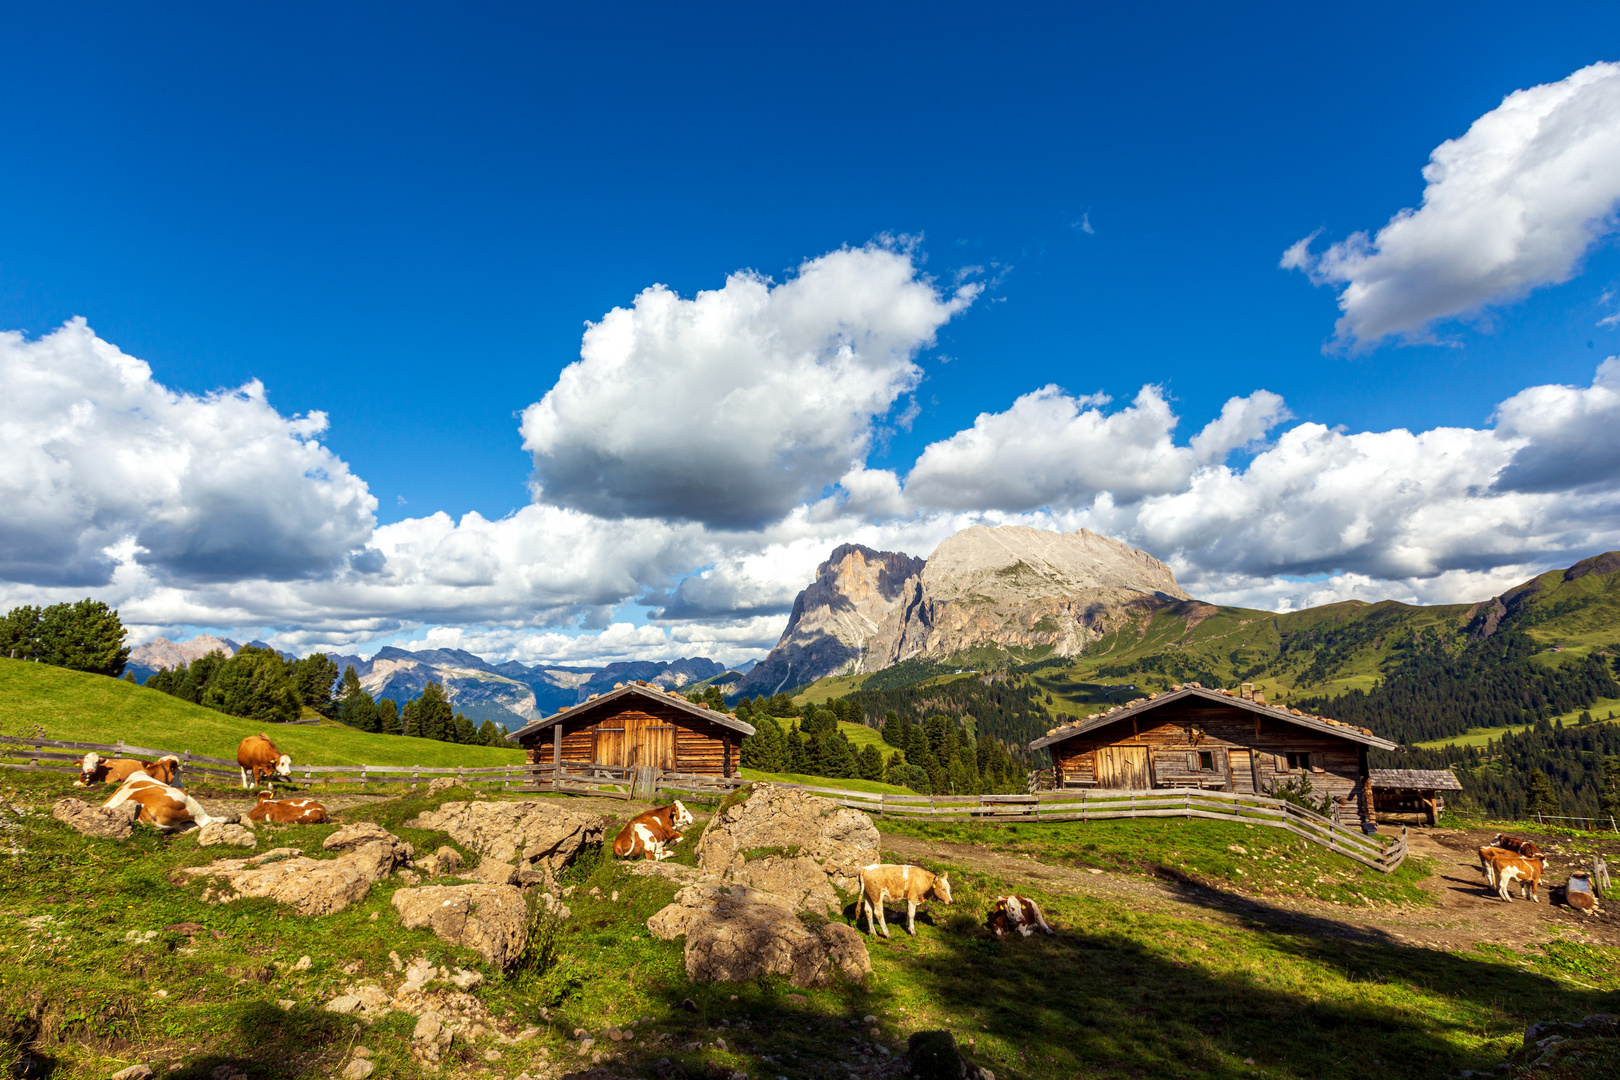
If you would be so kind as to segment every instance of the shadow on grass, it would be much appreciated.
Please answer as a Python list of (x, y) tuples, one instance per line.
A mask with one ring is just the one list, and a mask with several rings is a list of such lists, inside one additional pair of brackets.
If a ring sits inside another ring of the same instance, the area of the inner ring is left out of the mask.
[(308, 1007), (286, 1011), (260, 1001), (243, 1005), (234, 1022), (236, 1041), (243, 1049), (231, 1054), (215, 1053), (186, 1063), (183, 1067), (165, 1074), (166, 1080), (211, 1080), (214, 1070), (229, 1065), (254, 1080), (305, 1075), (322, 1075), (332, 1071), (359, 1034), (355, 1020)]

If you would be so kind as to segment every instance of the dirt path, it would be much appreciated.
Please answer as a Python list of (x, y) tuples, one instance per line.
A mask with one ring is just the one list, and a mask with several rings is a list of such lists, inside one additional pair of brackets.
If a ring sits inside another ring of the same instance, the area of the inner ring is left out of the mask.
[[(1100, 872), (1040, 861), (1029, 855), (1000, 852), (981, 845), (945, 843), (887, 833), (881, 843), (887, 859), (931, 858), (1048, 892), (1109, 898), (1132, 908), (1232, 925), (1259, 924), (1287, 931), (1421, 946), (1453, 951), (1484, 941), (1522, 947), (1554, 937), (1591, 944), (1620, 945), (1620, 903), (1610, 901), (1602, 915), (1591, 917), (1548, 903), (1543, 889), (1542, 903), (1503, 902), (1486, 889), (1475, 852), (1490, 836), (1450, 830), (1413, 831), (1410, 842), (1412, 853), (1432, 860), (1435, 870), (1420, 886), (1436, 898), (1434, 906), (1371, 909), (1304, 899), (1268, 898), (1205, 886), (1165, 867), (1157, 877)], [(1562, 883), (1575, 861), (1552, 854), (1547, 878)]]

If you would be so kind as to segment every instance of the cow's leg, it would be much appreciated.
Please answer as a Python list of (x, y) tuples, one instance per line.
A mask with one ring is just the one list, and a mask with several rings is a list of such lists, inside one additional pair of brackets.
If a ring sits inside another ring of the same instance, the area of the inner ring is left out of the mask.
[(240, 767), (242, 786), (245, 790), (249, 787), (250, 781), (250, 774), (247, 767)]
[(880, 889), (877, 897), (873, 902), (876, 910), (879, 926), (883, 935), (887, 940), (891, 936), (886, 920), (885, 902), (888, 898), (886, 890)]
[(917, 908), (917, 904), (915, 900), (907, 899), (907, 930), (910, 935), (916, 937), (915, 926), (915, 915)]

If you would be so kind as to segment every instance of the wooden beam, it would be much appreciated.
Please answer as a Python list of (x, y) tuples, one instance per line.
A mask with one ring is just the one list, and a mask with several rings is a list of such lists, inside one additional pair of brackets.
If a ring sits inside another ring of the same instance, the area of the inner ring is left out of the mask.
[(562, 756), (562, 723), (553, 724), (553, 754), (554, 776), (560, 775)]

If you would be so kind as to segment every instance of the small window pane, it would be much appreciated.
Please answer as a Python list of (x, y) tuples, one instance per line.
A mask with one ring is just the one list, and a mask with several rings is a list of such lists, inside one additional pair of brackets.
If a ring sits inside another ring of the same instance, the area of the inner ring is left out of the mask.
[(1214, 768), (1213, 752), (1199, 752), (1198, 756), (1200, 769), (1206, 771), (1212, 771)]

